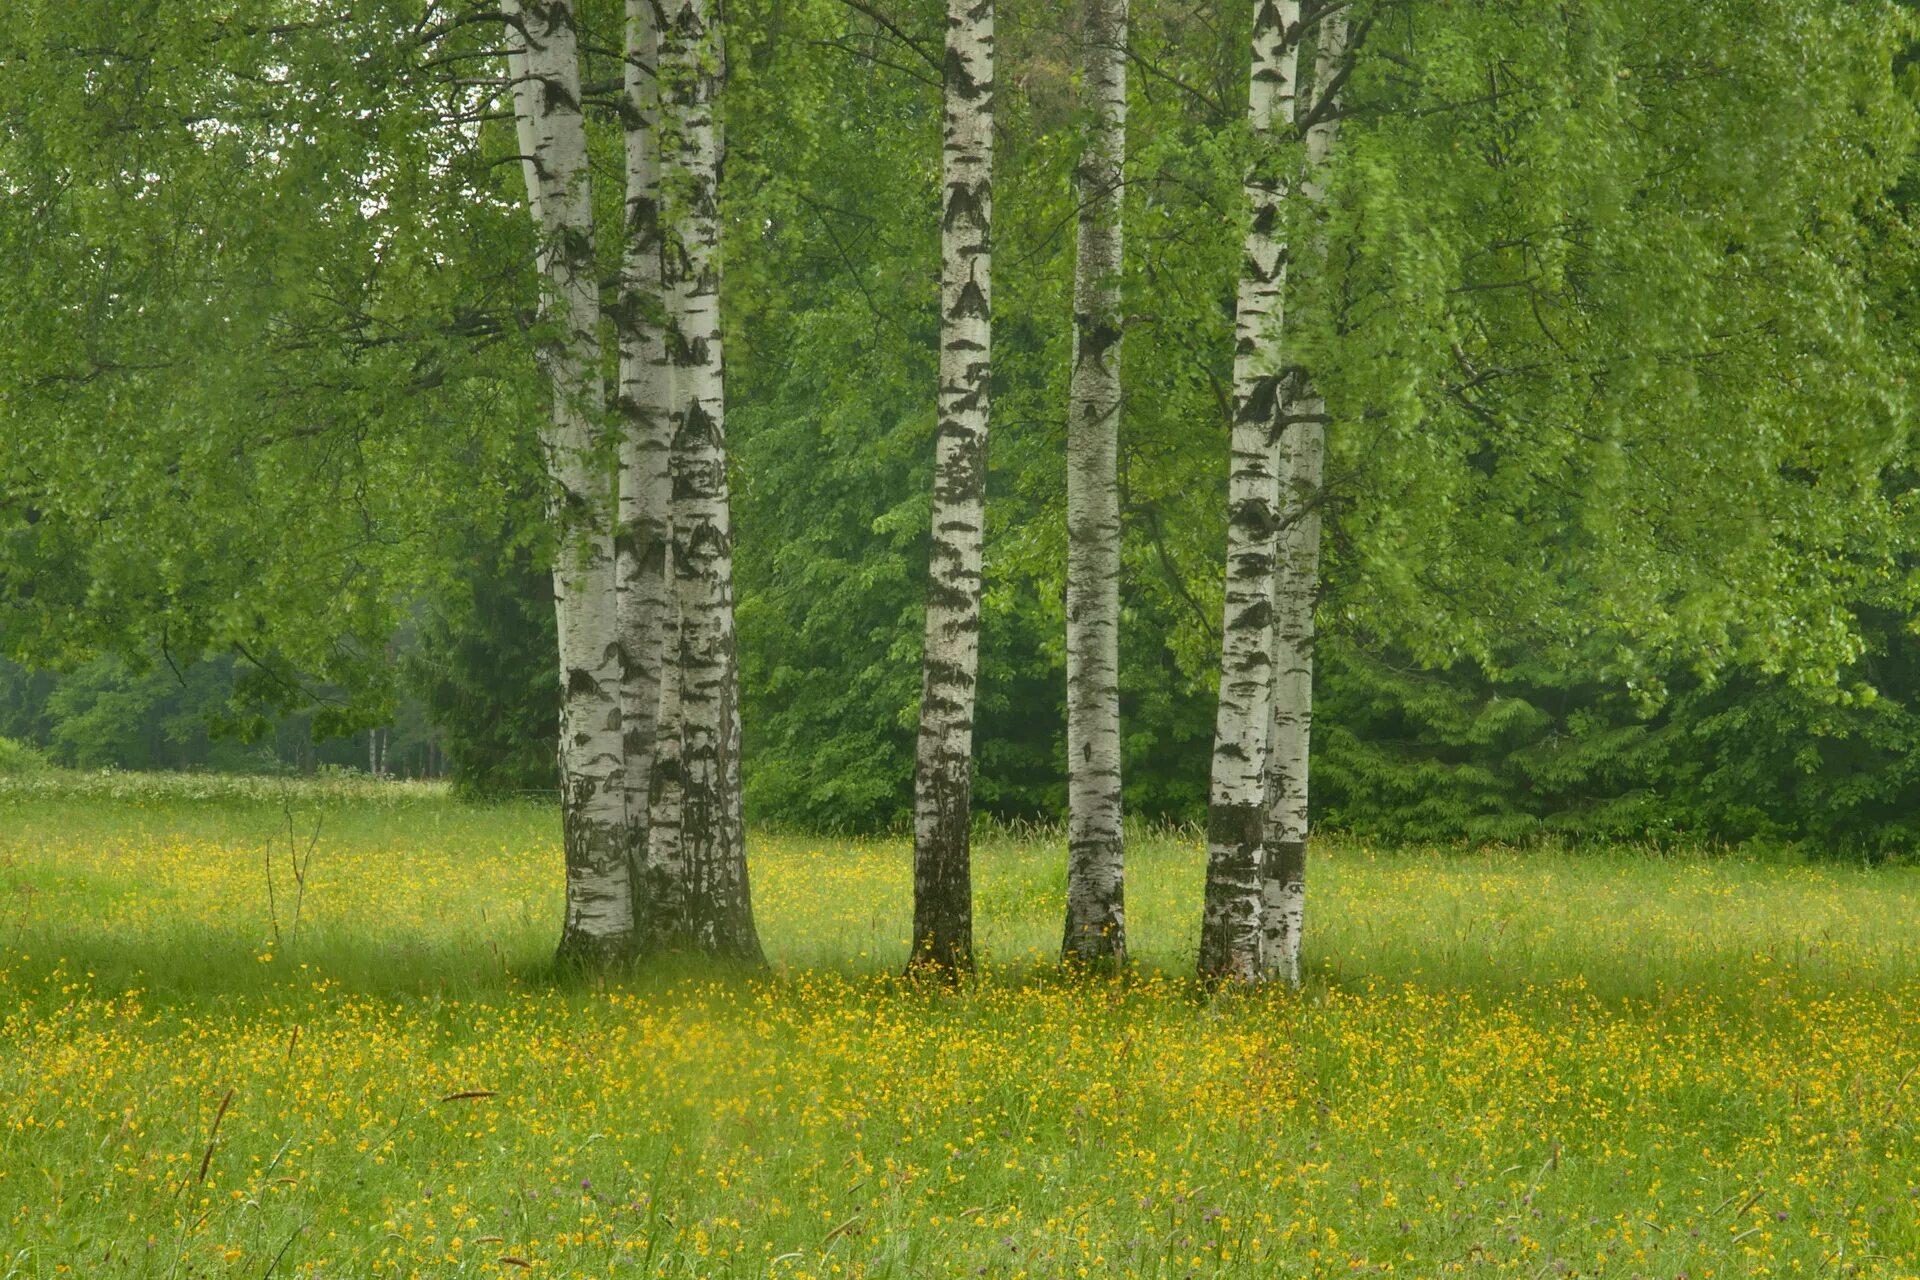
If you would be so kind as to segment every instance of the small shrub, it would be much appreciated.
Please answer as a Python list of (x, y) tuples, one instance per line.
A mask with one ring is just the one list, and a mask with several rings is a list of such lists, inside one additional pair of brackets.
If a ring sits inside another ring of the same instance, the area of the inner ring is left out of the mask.
[(41, 752), (29, 745), (10, 738), (0, 737), (0, 776), (22, 776), (46, 772), (51, 767)]

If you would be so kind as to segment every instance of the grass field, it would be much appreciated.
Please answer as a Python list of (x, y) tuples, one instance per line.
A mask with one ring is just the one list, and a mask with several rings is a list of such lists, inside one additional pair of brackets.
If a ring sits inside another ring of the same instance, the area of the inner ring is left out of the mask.
[[(910, 908), (908, 854), (901, 843), (763, 837), (752, 842), (755, 902), (772, 965), (768, 973), (656, 972), (602, 984), (558, 984), (546, 970), (561, 889), (556, 826), (542, 809), (464, 807), (422, 786), (54, 776), (0, 783), (0, 1277), (721, 1276), (1603, 1276), (1920, 1276), (1920, 871), (1613, 854), (1397, 852), (1332, 841), (1315, 847), (1307, 991), (1204, 998), (1184, 981), (1197, 920), (1200, 850), (1189, 838), (1142, 833), (1130, 849), (1129, 910), (1140, 966), (1129, 980), (1068, 983), (1051, 968), (1063, 890), (1059, 841), (989, 837), (976, 857), (984, 974), (960, 991), (897, 982)], [(303, 891), (289, 868), (288, 810), (301, 854), (320, 820)]]

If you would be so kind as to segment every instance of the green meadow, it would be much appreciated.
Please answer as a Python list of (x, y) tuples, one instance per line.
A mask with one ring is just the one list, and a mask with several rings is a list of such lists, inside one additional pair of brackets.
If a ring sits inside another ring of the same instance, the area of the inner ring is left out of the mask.
[(1203, 854), (1192, 832), (1133, 832), (1127, 893), (1138, 962), (1125, 978), (1073, 979), (1054, 967), (1064, 884), (1062, 840), (1043, 830), (989, 832), (976, 855), (982, 973), (956, 989), (899, 980), (911, 910), (907, 844), (764, 835), (751, 842), (756, 911), (771, 963), (764, 972), (672, 963), (589, 981), (551, 971), (561, 879), (557, 822), (541, 807), (461, 805), (431, 785), (48, 773), (0, 783), (0, 1277), (753, 1276), (1920, 1275), (1919, 870), (1647, 851), (1384, 849), (1334, 838), (1314, 846), (1306, 989), (1209, 995), (1189, 983)]

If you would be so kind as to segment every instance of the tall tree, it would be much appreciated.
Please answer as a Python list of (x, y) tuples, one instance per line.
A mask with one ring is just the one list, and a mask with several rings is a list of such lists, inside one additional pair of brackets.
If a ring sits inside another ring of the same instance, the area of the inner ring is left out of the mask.
[(1251, 210), (1236, 304), (1227, 536), (1220, 675), (1208, 810), (1208, 856), (1199, 958), (1201, 976), (1253, 981), (1260, 972), (1261, 868), (1266, 752), (1274, 679), (1272, 595), (1279, 496), (1276, 448), (1283, 369), (1279, 342), (1287, 261), (1282, 229), (1287, 188), (1284, 146), (1293, 124), (1300, 7), (1297, 0), (1261, 0), (1255, 10), (1248, 108), (1254, 151), (1243, 185)]
[[(1308, 830), (1309, 759), (1322, 521), (1326, 407), (1308, 368), (1296, 363), (1283, 386), (1281, 421), (1285, 443), (1281, 499), (1281, 530), (1273, 583), (1275, 627), (1275, 681), (1268, 740), (1266, 815), (1262, 856), (1261, 956), (1265, 974), (1294, 986), (1299, 985)], [(1327, 192), (1325, 167), (1339, 127), (1339, 91), (1346, 75), (1350, 18), (1345, 4), (1323, 5), (1315, 27), (1313, 106), (1305, 116), (1306, 168), (1300, 191), (1312, 208), (1324, 205)], [(1299, 266), (1310, 267), (1324, 261), (1327, 246), (1323, 234), (1314, 234)]]
[(724, 372), (721, 323), (718, 195), (724, 151), (716, 106), (726, 72), (722, 33), (715, 0), (674, 0), (660, 34), (659, 71), (663, 102), (662, 183), (668, 226), (663, 276), (668, 304), (666, 348), (671, 366), (671, 564), (676, 631), (663, 668), (663, 708), (677, 703), (679, 832), (677, 854), (686, 890), (679, 919), (664, 921), (664, 934), (713, 953), (757, 960), (762, 956), (753, 919), (746, 863), (739, 752), (741, 733), (733, 590), (733, 554), (725, 434)]
[(659, 97), (656, 70), (660, 42), (654, 0), (626, 0), (625, 12), (624, 97), (621, 104), (626, 184), (620, 295), (613, 315), (619, 346), (619, 379), (615, 405), (620, 426), (620, 526), (617, 540), (619, 628), (623, 662), (622, 717), (625, 758), (627, 850), (631, 866), (635, 926), (643, 938), (648, 934), (651, 896), (671, 897), (678, 887), (650, 873), (647, 852), (662, 692), (661, 672), (673, 617), (667, 564), (671, 525), (671, 371), (666, 354), (660, 225)]
[(1067, 595), (1068, 883), (1063, 957), (1084, 962), (1124, 962), (1126, 955), (1119, 680), (1119, 593), (1121, 530), (1117, 464), (1121, 392), (1120, 367), (1128, 0), (1083, 0), (1081, 15), (1087, 139), (1077, 174), (1079, 204), (1074, 286), (1074, 330), (1067, 447)]
[(614, 499), (604, 437), (609, 425), (601, 374), (600, 319), (586, 129), (581, 109), (578, 40), (569, 0), (509, 0), (506, 9), (509, 69), (527, 198), (539, 233), (538, 257), (543, 283), (539, 358), (551, 384), (552, 412), (541, 438), (550, 482), (550, 510), (558, 531), (553, 577), (563, 698), (560, 750), (567, 903), (559, 954), (568, 961), (601, 964), (630, 950), (633, 940), (631, 881), (626, 844), (624, 757), (620, 703), (622, 673), (615, 607), (613, 540)]
[(931, 541), (915, 783), (914, 915), (911, 966), (963, 971), (972, 967), (970, 832), (973, 730), (979, 647), (986, 458), (991, 376), (991, 185), (994, 76), (994, 0), (948, 0), (943, 85), (944, 115), (940, 358)]

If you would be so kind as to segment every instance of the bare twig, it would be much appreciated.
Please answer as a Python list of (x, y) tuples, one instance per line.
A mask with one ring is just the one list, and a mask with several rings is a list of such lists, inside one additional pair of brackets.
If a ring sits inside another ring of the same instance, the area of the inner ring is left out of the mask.
[(209, 1171), (211, 1161), (217, 1141), (217, 1135), (234, 1096), (234, 1089), (230, 1087), (221, 1101), (210, 1129), (207, 1143), (199, 1169), (195, 1184), (204, 1184)]

